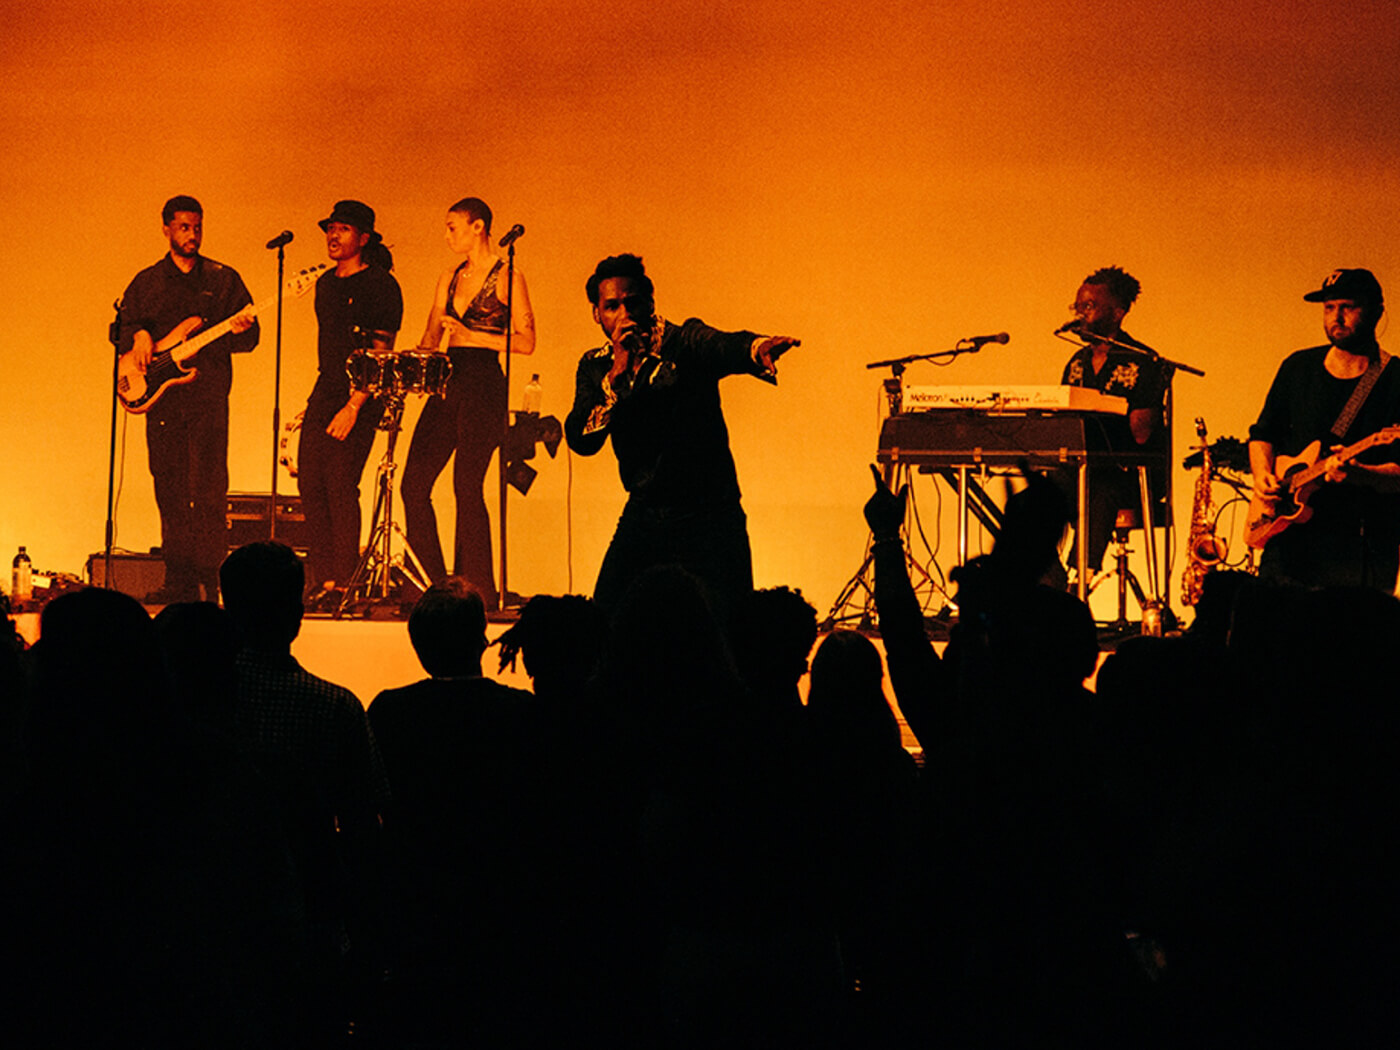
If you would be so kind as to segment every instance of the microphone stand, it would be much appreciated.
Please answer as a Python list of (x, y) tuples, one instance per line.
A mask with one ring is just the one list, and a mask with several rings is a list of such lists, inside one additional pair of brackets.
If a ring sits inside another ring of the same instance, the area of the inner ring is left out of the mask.
[(890, 367), (896, 369), (895, 375), (901, 374), (907, 364), (918, 361), (933, 361), (943, 358), (953, 359), (962, 355), (980, 352), (987, 343), (979, 340), (960, 340), (953, 349), (904, 356), (899, 358), (870, 362), (864, 366), (868, 369)]
[(109, 444), (109, 470), (104, 555), (104, 589), (114, 589), (112, 570), (112, 557), (115, 531), (114, 524), (115, 471), (117, 418), (120, 345), (120, 316), (121, 300), (117, 299), (113, 305), (115, 316), (109, 327), (109, 339), (113, 346), (112, 405)]
[(277, 288), (274, 372), (274, 400), (272, 416), (271, 467), (271, 479), (269, 497), (269, 541), (276, 541), (276, 528), (280, 423), (280, 380), (282, 353), (285, 251), (285, 243), (279, 236), (277, 247)]
[(511, 417), (509, 401), (512, 349), (513, 321), (513, 279), (515, 259), (515, 237), (507, 246), (507, 284), (505, 334), (505, 359), (504, 370), (507, 399), (498, 451), (499, 515), (499, 564), (498, 611), (507, 608), (507, 518), (508, 484), (506, 469), (506, 455), (509, 438)]
[(1064, 341), (1074, 343), (1082, 348), (1099, 344), (1108, 344), (1130, 352), (1140, 354), (1158, 361), (1171, 372), (1180, 371), (1200, 377), (1206, 376), (1203, 371), (1187, 364), (1166, 358), (1153, 348), (1137, 341), (1129, 342), (1106, 336), (1094, 336), (1092, 342), (1075, 330), (1052, 333)]

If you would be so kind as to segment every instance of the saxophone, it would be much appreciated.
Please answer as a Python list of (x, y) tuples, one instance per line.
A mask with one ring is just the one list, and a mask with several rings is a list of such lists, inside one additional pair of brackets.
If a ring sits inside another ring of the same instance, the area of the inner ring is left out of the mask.
[(1201, 444), (1202, 460), (1200, 472), (1195, 485), (1188, 551), (1188, 562), (1182, 577), (1182, 604), (1194, 606), (1200, 600), (1205, 576), (1223, 561), (1226, 553), (1224, 543), (1215, 533), (1211, 486), (1213, 470), (1209, 445), (1206, 441), (1206, 426), (1202, 416), (1195, 419), (1197, 437)]

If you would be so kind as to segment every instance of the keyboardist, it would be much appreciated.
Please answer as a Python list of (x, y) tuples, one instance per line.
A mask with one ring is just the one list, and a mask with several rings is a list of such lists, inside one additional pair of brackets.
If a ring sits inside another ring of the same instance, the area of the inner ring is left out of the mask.
[[(1168, 378), (1155, 353), (1122, 330), (1122, 322), (1140, 293), (1140, 282), (1119, 267), (1103, 267), (1085, 278), (1071, 307), (1076, 319), (1058, 330), (1078, 336), (1086, 344), (1067, 361), (1060, 381), (1065, 385), (1085, 387), (1128, 399), (1129, 409), (1126, 420), (1105, 420), (1102, 436), (1109, 452), (1161, 452), (1163, 467), (1148, 471), (1154, 500), (1164, 499), (1169, 448), (1165, 412)], [(1087, 557), (1090, 570), (1099, 571), (1119, 509), (1141, 507), (1137, 471), (1103, 463), (1091, 467)]]

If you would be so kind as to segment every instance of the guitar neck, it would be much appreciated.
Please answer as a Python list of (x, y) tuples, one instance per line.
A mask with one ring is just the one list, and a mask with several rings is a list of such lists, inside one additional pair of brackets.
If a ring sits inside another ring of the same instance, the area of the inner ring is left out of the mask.
[[(212, 327), (201, 332), (171, 349), (171, 356), (178, 363), (182, 363), (197, 354), (203, 347), (233, 331), (232, 322), (234, 317), (230, 317)], [(312, 278), (328, 268), (328, 264), (321, 264), (300, 272), (285, 285), (285, 290), (294, 295), (301, 295), (306, 291)], [(278, 296), (274, 294), (248, 307), (256, 317), (277, 303)]]
[(1339, 464), (1344, 464), (1375, 445), (1391, 443), (1397, 439), (1397, 428), (1388, 427), (1336, 452), (1322, 458), (1314, 465), (1298, 473), (1293, 479), (1290, 488), (1294, 493), (1326, 473), (1328, 461), (1335, 460)]

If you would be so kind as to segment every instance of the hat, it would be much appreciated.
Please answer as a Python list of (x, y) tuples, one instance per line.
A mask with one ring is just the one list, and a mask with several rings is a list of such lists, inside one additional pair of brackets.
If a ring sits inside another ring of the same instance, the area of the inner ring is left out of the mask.
[(375, 214), (374, 210), (364, 203), (354, 200), (341, 200), (336, 203), (330, 216), (317, 223), (324, 232), (331, 223), (342, 223), (350, 225), (363, 232), (374, 232)]
[(1334, 271), (1325, 279), (1321, 288), (1305, 295), (1304, 300), (1310, 302), (1324, 302), (1330, 300), (1349, 300), (1368, 303), (1383, 304), (1383, 293), (1379, 283), (1370, 270), (1359, 269), (1339, 269)]

